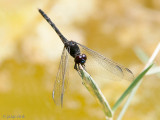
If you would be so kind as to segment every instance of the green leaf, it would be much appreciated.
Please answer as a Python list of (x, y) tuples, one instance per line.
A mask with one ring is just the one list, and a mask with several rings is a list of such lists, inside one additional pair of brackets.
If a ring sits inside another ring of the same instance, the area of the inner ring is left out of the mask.
[(119, 107), (122, 102), (126, 97), (138, 84), (144, 76), (152, 66), (154, 64), (152, 64), (146, 69), (138, 76), (136, 78), (126, 90), (117, 101), (113, 107), (112, 110), (113, 112)]
[(84, 70), (82, 66), (80, 70), (78, 70), (78, 72), (79, 74), (82, 79), (83, 83), (83, 84), (93, 96), (97, 98), (97, 99), (101, 105), (106, 116), (106, 119), (111, 119), (113, 114), (112, 113), (111, 107), (110, 106), (108, 102), (105, 98), (98, 86), (91, 76), (87, 73), (88, 72)]

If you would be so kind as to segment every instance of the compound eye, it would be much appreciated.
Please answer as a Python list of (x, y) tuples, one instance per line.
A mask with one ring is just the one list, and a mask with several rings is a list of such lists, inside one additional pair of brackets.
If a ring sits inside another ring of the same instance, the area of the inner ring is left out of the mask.
[(83, 58), (81, 61), (81, 65), (84, 65), (85, 61), (86, 62)]
[(80, 64), (83, 58), (82, 57), (82, 56), (83, 55), (77, 55), (74, 60), (76, 64), (77, 63), (78, 64), (79, 62)]
[(83, 55), (77, 55), (74, 60), (76, 64), (80, 64), (79, 63), (83, 65), (86, 61), (86, 57), (87, 58), (85, 54), (81, 54)]
[(82, 58), (85, 60), (87, 60), (87, 56), (84, 54), (82, 54)]

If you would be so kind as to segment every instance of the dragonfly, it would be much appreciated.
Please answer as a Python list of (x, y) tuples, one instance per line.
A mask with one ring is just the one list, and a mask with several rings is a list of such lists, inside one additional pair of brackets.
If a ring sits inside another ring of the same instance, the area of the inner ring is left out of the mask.
[(67, 40), (56, 26), (47, 15), (45, 12), (40, 9), (39, 8), (39, 12), (43, 17), (51, 26), (55, 31), (61, 40), (63, 42), (64, 46), (62, 53), (59, 67), (58, 71), (54, 85), (52, 96), (54, 101), (56, 105), (61, 106), (63, 106), (63, 101), (64, 93), (66, 85), (67, 80), (66, 79), (66, 74), (68, 66), (68, 54), (74, 58), (74, 69), (78, 71), (80, 64), (85, 70), (85, 64), (87, 60), (87, 55), (83, 53), (81, 53), (80, 47), (84, 50), (98, 62), (104, 69), (118, 77), (124, 79), (129, 80), (133, 80), (134, 78), (134, 76), (131, 70), (115, 62), (110, 59), (105, 57), (97, 52), (77, 42), (71, 40)]

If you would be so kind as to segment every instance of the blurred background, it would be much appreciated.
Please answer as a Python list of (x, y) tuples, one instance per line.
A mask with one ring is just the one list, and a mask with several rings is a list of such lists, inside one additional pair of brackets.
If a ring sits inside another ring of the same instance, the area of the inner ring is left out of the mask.
[[(57, 107), (52, 98), (52, 92), (57, 73), (63, 46), (61, 41), (55, 32), (39, 13), (37, 8), (40, 8), (45, 11), (58, 27), (67, 39), (76, 41), (131, 69), (136, 77), (143, 69), (146, 61), (144, 59), (144, 62), (137, 57), (136, 51), (140, 49), (149, 57), (151, 56), (158, 43), (160, 40), (160, 1), (154, 0), (135, 0), (131, 1), (125, 0), (97, 0), (52, 0), (54, 1), (48, 0), (44, 1), (40, 0), (16, 0), (12, 1), (6, 0), (5, 1), (1, 0), (0, 3), (0, 119), (2, 120), (12, 116), (19, 117), (13, 119), (40, 120), (86, 120), (90, 119), (95, 120), (104, 120), (105, 116), (101, 107), (96, 100), (86, 89), (82, 84), (81, 79), (73, 76), (69, 79), (68, 87), (64, 97), (64, 104), (63, 108)], [(159, 92), (160, 88), (160, 78), (155, 75), (150, 76), (146, 76), (145, 79), (138, 90), (127, 111), (123, 118), (125, 120), (141, 120), (143, 119), (148, 120), (152, 119), (156, 120), (160, 119), (160, 102), (159, 104), (160, 98)], [(95, 79), (99, 84), (106, 98), (108, 98), (111, 105), (111, 107), (128, 86), (131, 83), (127, 81), (115, 81), (117, 82), (99, 80)], [(70, 74), (77, 74), (72, 65)], [(115, 114), (115, 119), (121, 109), (120, 107)], [(160, 65), (158, 58), (156, 60), (157, 65)]]

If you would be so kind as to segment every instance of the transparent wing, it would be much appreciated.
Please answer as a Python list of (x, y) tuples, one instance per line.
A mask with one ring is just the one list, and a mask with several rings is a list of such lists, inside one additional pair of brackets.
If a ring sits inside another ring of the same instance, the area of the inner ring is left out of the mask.
[(66, 77), (67, 73), (68, 61), (68, 53), (65, 47), (64, 47), (62, 52), (61, 59), (58, 72), (57, 75), (54, 85), (53, 94), (53, 99), (56, 105), (61, 106), (63, 105), (63, 100), (64, 92), (67, 86), (68, 81)]
[(134, 76), (132, 72), (127, 68), (111, 60), (96, 52), (90, 49), (85, 46), (78, 43), (77, 44), (83, 48), (81, 49), (83, 49), (90, 55), (104, 68), (112, 74), (113, 74), (122, 79), (131, 80), (135, 79), (134, 78)]

